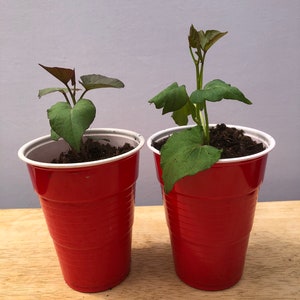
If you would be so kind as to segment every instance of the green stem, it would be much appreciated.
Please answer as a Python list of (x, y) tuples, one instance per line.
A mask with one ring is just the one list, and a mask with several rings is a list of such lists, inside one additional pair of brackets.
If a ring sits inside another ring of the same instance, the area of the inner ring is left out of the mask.
[(199, 59), (197, 60), (195, 58), (194, 53), (191, 46), (189, 47), (190, 53), (191, 55), (195, 65), (197, 64), (197, 62), (198, 60), (198, 65), (199, 63)]
[(71, 106), (71, 104), (65, 92), (62, 92), (62, 93), (65, 98), (67, 103)]
[[(199, 59), (197, 60), (196, 61), (193, 57), (196, 69), (196, 81), (197, 89), (200, 89), (199, 84), (200, 69), (199, 68)], [(202, 117), (200, 109), (200, 105), (198, 104), (195, 105), (196, 109), (196, 121), (198, 125), (201, 125), (202, 121)]]
[[(206, 102), (204, 102), (202, 110), (199, 104), (195, 104), (196, 111), (196, 115), (194, 120), (198, 125), (202, 126), (204, 133), (204, 144), (209, 144), (209, 127), (208, 114), (206, 104)], [(201, 53), (201, 58), (198, 53), (198, 59), (196, 59), (193, 51), (191, 47), (189, 47), (190, 53), (194, 62), (196, 69), (196, 85), (198, 90), (201, 90), (203, 86), (203, 78), (204, 64), (206, 53), (204, 50), (202, 55)]]
[(204, 65), (206, 53), (205, 51), (203, 54), (202, 64), (201, 62), (201, 67), (199, 75), (197, 82), (197, 87), (198, 89), (202, 89), (203, 83), (203, 75)]
[(80, 99), (82, 99), (85, 94), (88, 90), (84, 90), (84, 91), (79, 98)]
[(208, 114), (206, 105), (206, 101), (204, 104), (204, 110), (203, 108), (204, 112), (205, 126), (203, 126), (204, 130), (204, 144), (209, 145), (210, 140), (209, 129), (209, 125)]
[(76, 87), (74, 87), (74, 93), (73, 93), (68, 84), (65, 84), (71, 96), (71, 98), (74, 106), (76, 103), (75, 95)]
[[(207, 111), (206, 100), (203, 105), (203, 109), (204, 116), (201, 112), (202, 117), (201, 120), (201, 124), (203, 128), (204, 134), (204, 144), (209, 144), (210, 137), (209, 136), (209, 126), (208, 113)], [(203, 79), (204, 65), (206, 53), (205, 50), (203, 53), (201, 66), (200, 71), (197, 78), (197, 89), (202, 89), (203, 85)]]
[(75, 106), (76, 103), (76, 80), (74, 80), (73, 95), (73, 102)]

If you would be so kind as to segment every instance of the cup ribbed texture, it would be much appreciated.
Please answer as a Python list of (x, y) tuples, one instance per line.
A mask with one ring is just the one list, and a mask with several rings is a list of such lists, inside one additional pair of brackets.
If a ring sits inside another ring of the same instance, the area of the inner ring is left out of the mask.
[(84, 292), (94, 292), (109, 289), (121, 282), (126, 277), (130, 270), (131, 242), (134, 207), (134, 185), (128, 189), (105, 199), (96, 199), (92, 202), (78, 203), (73, 204), (69, 203), (61, 203), (40, 198), (41, 203), (48, 226), (49, 231), (52, 237), (65, 280), (69, 286), (76, 290)]
[[(173, 253), (173, 257), (176, 271), (179, 278), (192, 287), (205, 290), (221, 290), (231, 287), (239, 281), (243, 273), (249, 237), (251, 232), (259, 189), (264, 177), (267, 155), (252, 160), (240, 162), (221, 164), (216, 164), (211, 168), (191, 176), (187, 176), (177, 182), (169, 195), (162, 192), (163, 196)], [(160, 166), (160, 156), (155, 154), (157, 173), (163, 192), (163, 183)]]
[(242, 276), (249, 237), (253, 222), (257, 197), (257, 191), (249, 195), (241, 197), (224, 199), (201, 199), (190, 198), (181, 195), (176, 197), (176, 199), (171, 196), (165, 196), (165, 207), (167, 220), (169, 227), (170, 237), (173, 251), (173, 255), (176, 271), (181, 280), (193, 287), (205, 290), (222, 290), (230, 287), (239, 281)]

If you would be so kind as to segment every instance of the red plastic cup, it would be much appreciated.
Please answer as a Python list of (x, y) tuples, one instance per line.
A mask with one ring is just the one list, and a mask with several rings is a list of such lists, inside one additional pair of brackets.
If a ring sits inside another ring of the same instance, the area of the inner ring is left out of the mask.
[(272, 137), (256, 130), (242, 128), (249, 135), (261, 140), (267, 148), (259, 154), (241, 158), (221, 160), (209, 169), (192, 176), (187, 176), (177, 182), (171, 192), (166, 195), (163, 189), (162, 171), (160, 165), (160, 153), (152, 147), (152, 141), (171, 133), (173, 129), (155, 134), (148, 141), (148, 145), (154, 153), (158, 180), (161, 184), (162, 193), (170, 236), (176, 273), (181, 280), (192, 287), (204, 290), (221, 290), (229, 288), (238, 282), (242, 276), (250, 233), (252, 228), (259, 188), (263, 181), (267, 159), (267, 154), (276, 145)]
[(139, 152), (144, 142), (144, 138), (133, 132), (115, 129), (95, 129), (89, 131), (89, 136), (104, 139), (110, 139), (113, 144), (119, 146), (127, 142), (133, 145), (134, 149), (124, 154), (112, 158), (91, 162), (77, 164), (54, 164), (48, 163), (53, 157), (52, 151), (59, 147), (65, 147), (64, 141), (54, 142), (47, 136), (33, 141), (23, 146), (19, 151), (20, 158), (26, 162), (34, 189), (38, 195), (46, 220), (49, 232), (53, 240), (65, 281), (72, 289), (83, 292), (98, 292), (114, 287), (126, 278), (130, 270), (132, 229), (134, 214), (135, 184), (138, 176)]

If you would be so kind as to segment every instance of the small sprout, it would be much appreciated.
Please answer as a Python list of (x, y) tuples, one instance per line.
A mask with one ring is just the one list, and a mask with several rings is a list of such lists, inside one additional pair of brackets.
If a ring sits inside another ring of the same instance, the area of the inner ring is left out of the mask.
[[(95, 74), (81, 76), (79, 83), (83, 88), (76, 88), (76, 78), (74, 69), (70, 69), (58, 67), (49, 67), (39, 64), (43, 68), (65, 85), (62, 89), (61, 87), (47, 88), (39, 90), (38, 97), (41, 98), (41, 97), (51, 93), (58, 92), (62, 94), (65, 100), (64, 102), (58, 102), (52, 106), (47, 111), (47, 113), (51, 129), (51, 138), (55, 140), (62, 138), (69, 144), (72, 150), (78, 153), (81, 148), (83, 135), (94, 120), (96, 113), (96, 108), (91, 100), (84, 98), (85, 95), (89, 90), (109, 87), (114, 88), (124, 88), (124, 83), (117, 79)], [(77, 92), (82, 91), (80, 97), (76, 98)]]

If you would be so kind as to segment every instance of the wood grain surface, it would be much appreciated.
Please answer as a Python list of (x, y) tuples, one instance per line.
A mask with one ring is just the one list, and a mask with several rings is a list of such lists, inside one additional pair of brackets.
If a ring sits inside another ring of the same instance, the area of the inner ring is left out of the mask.
[(136, 207), (133, 232), (132, 261), (131, 271), (127, 279), (115, 288), (100, 293), (86, 294), (74, 291), (66, 285), (61, 274), (57, 258), (49, 235), (46, 226), (42, 211), (38, 209), (14, 209), (0, 210), (0, 299), (107, 299), (120, 299), (124, 300), (145, 299), (257, 299), (300, 299), (300, 201), (282, 201), (278, 202), (259, 202), (257, 206), (255, 221), (250, 240), (244, 274), (240, 282), (230, 289), (216, 292), (208, 292), (197, 290), (188, 286), (179, 280), (174, 271), (172, 256), (164, 213), (163, 206), (152, 206)]

